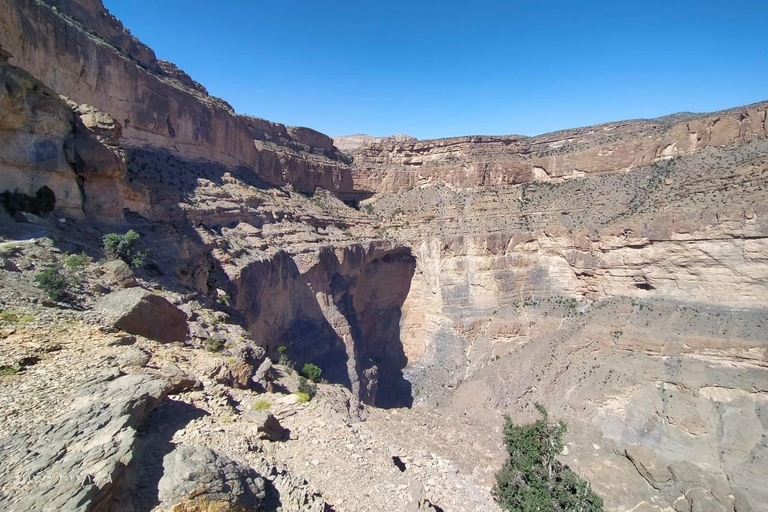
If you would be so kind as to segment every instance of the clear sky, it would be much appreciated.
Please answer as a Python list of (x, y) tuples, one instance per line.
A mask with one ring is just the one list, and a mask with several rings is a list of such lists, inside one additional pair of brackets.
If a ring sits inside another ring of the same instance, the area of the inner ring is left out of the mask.
[(388, 1), (348, 0), (105, 0), (105, 4), (136, 36), (155, 50), (159, 58), (174, 62), (215, 95), (227, 100), (237, 111), (291, 125), (307, 126), (331, 135), (366, 133), (379, 136), (400, 133), (426, 138), (474, 134), (536, 134), (560, 129), (631, 118), (652, 117), (683, 111), (707, 112), (768, 99), (768, 0), (590, 0)]

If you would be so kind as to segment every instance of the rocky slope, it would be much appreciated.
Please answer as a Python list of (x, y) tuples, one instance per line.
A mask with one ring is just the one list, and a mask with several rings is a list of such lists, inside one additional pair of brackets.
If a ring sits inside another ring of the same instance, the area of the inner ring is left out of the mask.
[[(95, 0), (0, 0), (0, 191), (30, 199), (46, 186), (56, 194), (56, 210), (41, 216), (0, 208), (1, 347), (0, 505), (6, 509), (182, 510), (259, 508), (265, 510), (497, 510), (489, 489), (502, 462), (501, 415), (529, 421), (537, 400), (570, 425), (563, 460), (589, 479), (610, 510), (729, 511), (766, 510), (768, 386), (768, 286), (768, 103), (704, 115), (685, 114), (563, 131), (536, 137), (464, 137), (422, 142), (406, 136), (336, 138), (236, 114), (178, 68), (158, 59)], [(33, 278), (83, 250), (89, 259), (70, 291), (70, 304), (51, 302), (33, 283)], [(130, 229), (139, 233), (149, 261), (140, 271), (104, 258), (101, 236)], [(281, 346), (293, 364), (316, 363), (328, 381), (309, 404), (297, 403), (298, 377), (279, 362)]]

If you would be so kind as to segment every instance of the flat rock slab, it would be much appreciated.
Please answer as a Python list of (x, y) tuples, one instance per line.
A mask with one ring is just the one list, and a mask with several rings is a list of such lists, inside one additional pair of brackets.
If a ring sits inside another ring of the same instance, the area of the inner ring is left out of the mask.
[(129, 288), (112, 293), (103, 298), (97, 305), (96, 309), (106, 313), (113, 318), (113, 325), (117, 328), (164, 343), (175, 342), (183, 342), (186, 338), (188, 327), (186, 314), (163, 297), (140, 288)]
[(28, 511), (59, 510), (76, 511), (109, 510), (124, 479), (126, 466), (131, 459), (137, 426), (143, 422), (149, 412), (164, 399), (172, 386), (167, 380), (150, 375), (140, 374), (121, 376), (116, 372), (109, 372), (95, 378), (85, 386), (69, 411), (50, 424), (30, 429), (0, 441), (0, 510)]

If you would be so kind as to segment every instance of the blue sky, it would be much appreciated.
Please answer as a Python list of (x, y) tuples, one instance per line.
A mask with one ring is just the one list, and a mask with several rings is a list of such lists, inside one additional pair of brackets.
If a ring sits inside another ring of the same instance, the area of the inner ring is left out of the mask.
[(682, 111), (711, 111), (768, 99), (768, 1), (654, 0), (633, 1), (519, 0), (475, 2), (442, 1), (232, 0), (104, 0), (105, 6), (162, 59), (174, 62), (216, 95), (231, 103), (237, 111), (291, 125), (307, 126), (331, 135), (366, 133), (379, 136), (402, 132), (422, 138), (475, 134), (537, 134), (560, 129), (631, 118), (652, 117)]

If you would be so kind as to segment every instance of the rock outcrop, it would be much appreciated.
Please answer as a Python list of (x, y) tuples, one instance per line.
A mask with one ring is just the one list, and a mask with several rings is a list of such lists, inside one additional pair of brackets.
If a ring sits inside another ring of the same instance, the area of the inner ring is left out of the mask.
[(103, 376), (97, 376), (84, 388), (70, 410), (50, 424), (32, 428), (0, 441), (0, 506), (5, 510), (70, 510), (75, 511), (98, 510), (111, 510), (115, 501), (120, 498), (126, 475), (126, 466), (130, 460), (137, 429), (155, 406), (166, 396), (172, 386), (166, 380), (142, 374), (119, 376), (115, 372)]
[(103, 312), (108, 316), (115, 327), (130, 333), (139, 335), (161, 342), (183, 342), (187, 336), (188, 327), (186, 314), (163, 297), (140, 288), (128, 288), (110, 294), (103, 298), (97, 306), (98, 310)]
[(457, 187), (496, 187), (536, 181), (560, 181), (597, 173), (616, 173), (697, 152), (705, 148), (745, 143), (768, 137), (768, 104), (761, 103), (707, 115), (674, 115), (656, 119), (621, 122), (550, 133), (534, 137), (514, 136), (473, 136), (431, 140), (404, 139), (399, 137), (377, 139), (357, 136), (336, 138), (354, 160), (355, 190), (374, 192), (396, 192), (427, 184), (446, 184)]
[(117, 119), (122, 126), (121, 143), (127, 147), (151, 147), (171, 150), (184, 159), (203, 159), (234, 167), (243, 166), (255, 170), (264, 180), (276, 184), (291, 184), (298, 189), (310, 192), (319, 187), (336, 192), (352, 192), (352, 180), (346, 158), (334, 146), (330, 138), (311, 129), (288, 127), (260, 119), (236, 115), (225, 102), (207, 95), (205, 90), (176, 68), (157, 60), (152, 50), (132, 37), (99, 1), (57, 0), (34, 2), (26, 0), (4, 0), (0, 5), (0, 45), (9, 55), (9, 62), (30, 72), (48, 86), (77, 102), (89, 104)]

